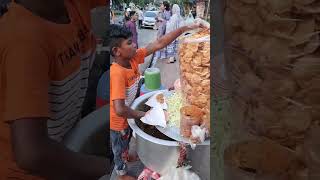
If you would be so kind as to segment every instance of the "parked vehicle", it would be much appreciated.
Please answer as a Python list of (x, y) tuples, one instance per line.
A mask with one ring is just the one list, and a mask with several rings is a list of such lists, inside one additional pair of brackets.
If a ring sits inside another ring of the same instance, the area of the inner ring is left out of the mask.
[(144, 18), (142, 23), (142, 27), (144, 28), (148, 27), (150, 28), (154, 28), (155, 30), (156, 26), (156, 19), (158, 12), (159, 11), (146, 11), (144, 14)]

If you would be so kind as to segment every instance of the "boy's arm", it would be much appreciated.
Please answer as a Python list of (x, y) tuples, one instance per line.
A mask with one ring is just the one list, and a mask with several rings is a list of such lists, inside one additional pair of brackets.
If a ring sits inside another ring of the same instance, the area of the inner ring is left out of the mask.
[(114, 100), (113, 103), (115, 110), (117, 115), (124, 118), (128, 118), (139, 119), (145, 115), (145, 112), (141, 111), (134, 110), (129, 107), (125, 105), (125, 100), (123, 99), (117, 99), (119, 100)]
[(25, 119), (15, 120), (10, 123), (12, 138), (14, 155), (17, 163), (20, 168), (27, 170), (33, 174), (40, 175), (44, 177), (53, 177), (57, 176), (64, 177), (69, 177), (69, 179), (98, 179), (110, 171), (110, 167), (107, 162), (109, 162), (105, 158), (86, 155), (79, 153), (73, 152), (66, 148), (62, 144), (52, 140), (48, 137), (47, 128), (47, 118), (27, 118)]
[(187, 31), (189, 31), (203, 26), (200, 24), (194, 24), (189, 26), (184, 26), (177, 29), (165, 35), (158, 39), (154, 42), (149, 44), (146, 48), (147, 50), (147, 55), (145, 56), (148, 56), (161, 49), (165, 47), (175, 40), (176, 39), (182, 34)]

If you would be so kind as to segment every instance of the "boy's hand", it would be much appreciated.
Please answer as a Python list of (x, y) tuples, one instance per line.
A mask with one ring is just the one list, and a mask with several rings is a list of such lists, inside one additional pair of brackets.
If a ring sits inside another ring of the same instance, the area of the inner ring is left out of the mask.
[(120, 99), (118, 100), (114, 100), (113, 102), (115, 110), (117, 115), (121, 117), (128, 118), (139, 119), (145, 116), (146, 113), (142, 111), (140, 111), (134, 110), (129, 107), (125, 105), (125, 101), (124, 99)]
[(206, 28), (205, 25), (200, 22), (196, 22), (198, 23), (194, 23), (186, 26), (186, 31), (189, 31), (194, 30), (200, 28)]
[(186, 31), (194, 30), (200, 28), (200, 23), (194, 23), (186, 26)]
[(147, 53), (146, 56), (148, 56), (157, 51), (165, 47), (171, 43), (176, 39), (182, 34), (188, 31), (200, 28), (205, 28), (204, 24), (200, 22), (189, 25), (181, 27), (165, 35), (158, 39), (154, 42), (146, 46)]

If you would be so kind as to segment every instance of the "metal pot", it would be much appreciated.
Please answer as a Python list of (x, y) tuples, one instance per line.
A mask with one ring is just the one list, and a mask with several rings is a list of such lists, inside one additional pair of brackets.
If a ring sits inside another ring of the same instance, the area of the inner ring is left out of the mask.
[[(176, 167), (179, 155), (179, 146), (178, 142), (174, 141), (165, 140), (154, 137), (146, 133), (140, 128), (139, 128), (134, 119), (128, 119), (129, 125), (132, 129), (136, 138), (137, 150), (140, 159), (145, 166), (156, 172), (163, 175), (171, 168)], [(209, 172), (210, 164), (210, 141), (206, 140), (205, 142), (197, 146), (195, 150), (192, 150), (189, 146), (188, 149), (187, 158), (191, 161), (191, 165), (194, 172), (199, 175), (202, 180), (210, 180), (210, 170)], [(132, 109), (145, 111), (144, 106), (145, 102), (153, 95), (160, 91), (153, 91), (155, 92), (148, 93), (141, 96), (134, 101), (131, 107)]]

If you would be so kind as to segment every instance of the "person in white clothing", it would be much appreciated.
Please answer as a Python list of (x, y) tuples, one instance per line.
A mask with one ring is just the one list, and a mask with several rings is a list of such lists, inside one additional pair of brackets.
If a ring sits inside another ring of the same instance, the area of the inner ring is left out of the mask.
[(142, 23), (144, 18), (143, 13), (143, 8), (140, 8), (138, 11), (138, 28), (141, 29)]

